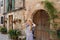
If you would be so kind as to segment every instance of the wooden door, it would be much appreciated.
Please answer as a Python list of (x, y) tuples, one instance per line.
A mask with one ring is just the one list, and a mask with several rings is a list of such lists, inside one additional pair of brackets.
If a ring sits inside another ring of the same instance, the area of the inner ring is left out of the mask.
[(33, 21), (36, 25), (34, 35), (36, 37), (35, 40), (49, 40), (50, 38), (49, 33), (48, 35), (47, 29), (51, 28), (49, 26), (48, 17), (49, 19), (49, 17), (46, 12), (47, 11), (42, 10), (38, 10), (33, 16)]
[(13, 29), (13, 15), (9, 15), (9, 30), (12, 29)]

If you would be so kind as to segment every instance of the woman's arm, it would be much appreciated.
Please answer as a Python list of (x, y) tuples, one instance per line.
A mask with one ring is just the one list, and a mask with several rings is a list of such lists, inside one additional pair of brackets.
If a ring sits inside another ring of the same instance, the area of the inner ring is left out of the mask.
[(32, 22), (30, 22), (30, 29), (32, 32)]
[(36, 26), (33, 22), (32, 24), (31, 22), (30, 27), (31, 25), (30, 29), (32, 30), (32, 28)]

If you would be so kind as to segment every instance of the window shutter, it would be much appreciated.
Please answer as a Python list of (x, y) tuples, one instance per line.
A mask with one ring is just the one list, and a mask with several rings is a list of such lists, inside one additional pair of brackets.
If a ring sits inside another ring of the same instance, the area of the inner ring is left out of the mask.
[(12, 0), (12, 10), (16, 9), (15, 8), (15, 0)]
[(8, 13), (9, 10), (9, 0), (6, 0), (6, 7)]

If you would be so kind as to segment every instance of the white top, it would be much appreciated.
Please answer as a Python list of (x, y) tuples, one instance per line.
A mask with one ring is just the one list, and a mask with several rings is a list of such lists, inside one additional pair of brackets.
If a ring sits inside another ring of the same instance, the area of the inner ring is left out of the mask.
[[(32, 30), (30, 30), (30, 26), (27, 24), (26, 23), (26, 27), (25, 31), (26, 35), (28, 35), (32, 34)], [(33, 26), (31, 27), (33, 27), (37, 26), (33, 23)]]
[(25, 31), (26, 35), (28, 35), (32, 34), (32, 30), (31, 32), (30, 27), (27, 23), (26, 25), (26, 30)]

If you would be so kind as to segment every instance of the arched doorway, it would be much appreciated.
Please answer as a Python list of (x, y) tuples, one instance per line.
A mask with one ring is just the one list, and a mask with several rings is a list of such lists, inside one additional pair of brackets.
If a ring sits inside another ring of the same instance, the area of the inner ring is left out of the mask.
[(48, 32), (46, 31), (50, 29), (50, 25), (48, 21), (49, 15), (48, 17), (48, 13), (44, 10), (40, 9), (42, 10), (38, 10), (34, 13), (33, 17), (33, 21), (36, 25), (34, 32), (35, 40), (50, 40), (50, 36)]

